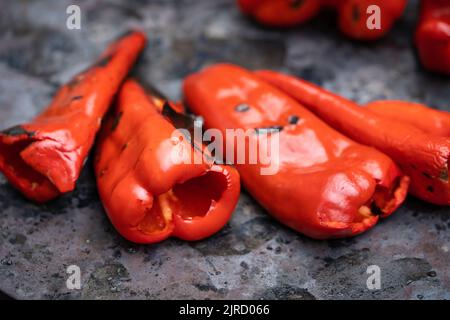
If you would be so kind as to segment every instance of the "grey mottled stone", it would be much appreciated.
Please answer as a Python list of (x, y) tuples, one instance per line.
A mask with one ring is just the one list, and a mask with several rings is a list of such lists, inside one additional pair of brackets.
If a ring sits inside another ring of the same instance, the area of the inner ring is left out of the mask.
[[(243, 192), (233, 219), (220, 233), (205, 241), (192, 244), (173, 239), (160, 244), (144, 246), (131, 244), (120, 237), (111, 226), (98, 199), (92, 175), (92, 165), (88, 161), (75, 191), (41, 207), (24, 200), (1, 176), (0, 181), (0, 290), (16, 298), (78, 299), (137, 298), (232, 298), (333, 299), (352, 298), (415, 299), (450, 298), (450, 212), (448, 208), (432, 206), (412, 198), (396, 213), (370, 231), (353, 239), (330, 241), (314, 241), (290, 231), (270, 218), (259, 205)], [(450, 110), (450, 80), (425, 73), (417, 64), (411, 42), (414, 25), (416, 1), (412, 1), (406, 15), (387, 38), (372, 44), (362, 44), (346, 40), (337, 31), (331, 15), (324, 15), (306, 26), (283, 32), (258, 27), (240, 15), (232, 0), (161, 1), (68, 1), (39, 0), (35, 1), (1, 1), (0, 21), (0, 129), (29, 119), (48, 104), (55, 89), (94, 59), (108, 41), (129, 27), (142, 27), (149, 37), (149, 44), (135, 71), (138, 76), (152, 82), (173, 99), (179, 99), (181, 78), (189, 73), (214, 62), (229, 61), (251, 68), (272, 68), (291, 72), (362, 103), (381, 98), (399, 98), (427, 103), (437, 108)], [(83, 16), (82, 31), (65, 29), (65, 7), (72, 3), (80, 4)], [(370, 291), (366, 288), (366, 267), (373, 264), (379, 265), (382, 272), (382, 290)], [(80, 266), (82, 273), (82, 290), (66, 289), (66, 267), (72, 264)]]

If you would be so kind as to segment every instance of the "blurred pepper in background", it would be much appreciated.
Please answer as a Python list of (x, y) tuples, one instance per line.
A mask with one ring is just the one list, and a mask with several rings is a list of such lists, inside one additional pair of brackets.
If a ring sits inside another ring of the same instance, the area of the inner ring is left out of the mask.
[(415, 37), (415, 41), (420, 59), (424, 67), (429, 70), (435, 72), (450, 75), (450, 0), (422, 0), (421, 5), (420, 19)]
[[(323, 9), (333, 9), (337, 11), (338, 23), (341, 31), (350, 38), (358, 40), (373, 40), (381, 38), (389, 32), (396, 20), (400, 18), (403, 13), (408, 0), (297, 0), (238, 0), (238, 4), (244, 14), (250, 16), (260, 23), (272, 27), (290, 27), (302, 24), (308, 21), (318, 14)], [(373, 12), (368, 8), (373, 5), (380, 7), (380, 28), (376, 28), (372, 29), (368, 27), (367, 20)]]

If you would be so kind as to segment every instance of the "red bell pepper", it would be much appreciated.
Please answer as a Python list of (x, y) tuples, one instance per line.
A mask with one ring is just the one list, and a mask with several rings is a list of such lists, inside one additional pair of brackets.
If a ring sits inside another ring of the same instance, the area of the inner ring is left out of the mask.
[[(342, 32), (351, 38), (359, 40), (374, 40), (383, 37), (392, 27), (396, 20), (400, 18), (403, 13), (408, 0), (298, 0), (238, 0), (238, 4), (244, 14), (249, 15), (262, 24), (274, 27), (290, 27), (305, 23), (318, 14), (319, 11), (324, 8), (332, 8), (337, 10), (338, 16), (339, 26)], [(380, 7), (380, 28), (369, 29), (367, 22), (373, 12), (368, 12), (368, 8), (373, 5)]]
[(189, 108), (204, 118), (206, 127), (219, 129), (225, 138), (227, 129), (244, 129), (255, 133), (250, 134), (246, 152), (250, 153), (248, 147), (260, 139), (260, 132), (269, 132), (268, 140), (279, 137), (279, 156), (273, 155), (270, 161), (279, 163), (279, 170), (270, 175), (261, 175), (261, 168), (267, 165), (260, 160), (255, 165), (248, 162), (235, 163), (247, 190), (277, 219), (293, 229), (313, 238), (322, 239), (354, 236), (374, 226), (380, 217), (387, 217), (403, 202), (407, 192), (409, 178), (401, 175), (398, 168), (390, 158), (376, 150), (356, 143), (332, 129), (290, 97), (244, 69), (231, 65), (218, 64), (187, 77), (184, 82), (184, 95)]
[(268, 81), (293, 97), (333, 127), (356, 141), (376, 148), (390, 156), (411, 179), (411, 185), (410, 190), (412, 194), (424, 200), (435, 204), (450, 205), (450, 183), (448, 174), (450, 159), (450, 137), (441, 137), (428, 134), (406, 123), (388, 119), (360, 106), (353, 102), (325, 90), (313, 84), (294, 77), (271, 71), (261, 71), (256, 73), (260, 78)]
[[(230, 218), (239, 198), (240, 186), (239, 175), (233, 167), (213, 164), (206, 160), (198, 164), (183, 161), (188, 155), (179, 152), (181, 146), (195, 152), (201, 152), (194, 148), (185, 140), (173, 140), (173, 134), (176, 129), (172, 119), (165, 116), (164, 104), (161, 98), (154, 95), (149, 96), (134, 80), (127, 80), (119, 92), (115, 109), (106, 120), (100, 134), (94, 162), (99, 194), (105, 209), (113, 225), (122, 236), (131, 241), (138, 243), (153, 243), (161, 241), (171, 236), (190, 241), (203, 239), (219, 231)], [(175, 118), (181, 117), (166, 104), (170, 114)]]
[(425, 68), (432, 71), (444, 74), (450, 75), (450, 0), (421, 0), (421, 12), (418, 26), (415, 37), (415, 41), (420, 59)]
[(44, 202), (56, 197), (61, 194), (73, 190), (84, 162), (94, 141), (96, 133), (100, 127), (102, 118), (107, 110), (114, 95), (145, 44), (145, 36), (140, 32), (134, 32), (126, 35), (108, 47), (95, 64), (75, 77), (58, 91), (51, 104), (31, 122), (16, 126), (0, 132), (0, 169), (12, 184), (28, 198), (37, 202)]
[(388, 101), (377, 101), (367, 104), (366, 107), (380, 116), (385, 117), (400, 122), (404, 122), (414, 126), (419, 129), (427, 133), (438, 136), (450, 137), (450, 113), (448, 112), (434, 109), (422, 104), (402, 101)]

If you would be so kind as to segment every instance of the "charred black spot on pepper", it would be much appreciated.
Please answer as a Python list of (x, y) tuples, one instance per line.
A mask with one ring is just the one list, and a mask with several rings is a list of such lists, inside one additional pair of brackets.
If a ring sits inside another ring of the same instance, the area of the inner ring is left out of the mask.
[(433, 179), (433, 178), (430, 174), (426, 172), (422, 172), (422, 175), (427, 178), (429, 179)]
[(235, 107), (235, 111), (238, 112), (245, 112), (249, 110), (250, 110), (250, 106), (247, 104), (244, 103), (240, 104)]
[(83, 96), (79, 95), (78, 96), (74, 96), (70, 99), (73, 101), (74, 100), (79, 100), (83, 98)]
[(114, 131), (116, 129), (119, 124), (121, 118), (123, 114), (123, 112), (119, 112), (114, 118), (111, 126), (111, 131)]
[(161, 113), (164, 117), (172, 123), (174, 127), (178, 129), (179, 128), (188, 129), (190, 132), (194, 127), (194, 125), (195, 117), (189, 116), (182, 113), (179, 113), (175, 110), (172, 107), (167, 101), (165, 101)]
[(281, 126), (270, 126), (272, 127), (260, 128), (256, 128), (254, 129), (257, 135), (258, 134), (266, 134), (275, 133), (279, 132), (283, 130), (283, 127)]
[(96, 63), (93, 65), (96, 67), (104, 67), (109, 63), (112, 58), (112, 55), (108, 55), (102, 58)]
[(352, 18), (354, 22), (358, 22), (360, 19), (360, 10), (358, 6), (359, 5), (354, 5), (352, 8)]
[(18, 125), (10, 128), (6, 129), (0, 132), (3, 134), (11, 136), (27, 135), (29, 137), (33, 137), (35, 134), (35, 132), (28, 131), (23, 128), (22, 126)]
[(372, 203), (371, 208), (371, 210), (372, 214), (380, 216), (384, 213), (383, 212), (375, 203)]
[(108, 168), (106, 168), (102, 169), (99, 173), (99, 178), (103, 177), (105, 174)]
[(177, 129), (187, 129), (185, 130), (179, 130), (189, 144), (195, 149), (193, 150), (200, 152), (208, 160), (214, 162), (214, 158), (210, 157), (207, 153), (203, 152), (203, 149), (199, 146), (195, 142), (192, 138), (194, 135), (195, 121), (195, 117), (187, 115), (183, 113), (180, 113), (173, 109), (169, 102), (165, 100), (161, 113), (167, 120), (171, 122), (173, 126)]
[(295, 9), (296, 9), (300, 8), (304, 3), (304, 0), (292, 0), (291, 7)]
[(73, 89), (75, 87), (83, 80), (84, 76), (87, 71), (88, 70), (84, 70), (72, 78), (66, 85), (69, 89)]
[(427, 187), (426, 190), (431, 193), (435, 192), (434, 191), (433, 185), (432, 187), (431, 185)]
[(293, 125), (297, 124), (300, 118), (299, 117), (295, 115), (292, 115), (288, 117), (288, 120), (289, 124), (293, 124)]
[(445, 181), (443, 182), (448, 182), (449, 180), (449, 174), (447, 166), (446, 168), (444, 168), (441, 172), (439, 176), (440, 180)]

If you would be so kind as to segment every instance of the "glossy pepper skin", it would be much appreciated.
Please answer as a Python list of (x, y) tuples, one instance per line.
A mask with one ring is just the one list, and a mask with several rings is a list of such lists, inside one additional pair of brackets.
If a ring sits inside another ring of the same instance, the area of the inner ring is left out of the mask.
[(421, 10), (419, 22), (415, 37), (415, 41), (419, 56), (422, 63), (425, 68), (434, 72), (450, 75), (450, 0), (421, 0)]
[(380, 217), (385, 217), (391, 214), (403, 201), (407, 192), (408, 178), (403, 176), (392, 160), (375, 149), (357, 144), (329, 127), (291, 98), (249, 72), (239, 67), (220, 63), (188, 77), (184, 81), (184, 96), (189, 107), (204, 118), (206, 127), (219, 129), (224, 135), (227, 129), (249, 129), (255, 132), (250, 139), (259, 139), (257, 132), (269, 128), (281, 128), (281, 131), (270, 133), (269, 140), (279, 134), (279, 158), (271, 157), (272, 161), (278, 161), (279, 169), (274, 175), (261, 175), (262, 163), (252, 164), (235, 164), (246, 188), (271, 215), (293, 229), (310, 237), (320, 239), (349, 237), (359, 234), (374, 226)]
[[(98, 189), (101, 200), (110, 220), (118, 232), (128, 240), (138, 243), (156, 243), (171, 236), (190, 241), (199, 240), (210, 236), (220, 230), (230, 218), (239, 198), (240, 186), (239, 176), (236, 170), (232, 167), (213, 164), (205, 160), (197, 164), (192, 164), (186, 153), (179, 152), (181, 146), (192, 151), (192, 146), (185, 140), (173, 139), (174, 125), (161, 112), (163, 104), (159, 97), (148, 96), (141, 86), (133, 80), (127, 80), (120, 90), (115, 108), (102, 128), (98, 142), (94, 163)], [(188, 163), (182, 163), (185, 158)]]
[(429, 134), (444, 137), (450, 137), (450, 113), (445, 111), (434, 109), (422, 104), (410, 102), (393, 100), (385, 100), (383, 101), (377, 101), (370, 103), (365, 106), (370, 110), (380, 116), (400, 122), (407, 123)]
[(306, 81), (294, 77), (271, 71), (260, 71), (256, 73), (261, 79), (268, 81), (293, 97), (333, 127), (356, 141), (376, 148), (390, 156), (411, 179), (410, 192), (415, 196), (429, 202), (440, 205), (450, 205), (450, 184), (448, 175), (450, 154), (450, 138), (431, 135), (406, 123), (388, 119), (360, 106), (353, 102), (334, 94)]
[[(238, 4), (244, 14), (251, 16), (258, 22), (268, 26), (277, 27), (290, 27), (301, 24), (306, 22), (318, 14), (323, 8), (331, 8), (337, 10), (339, 27), (344, 34), (353, 39), (360, 40), (373, 40), (381, 38), (389, 32), (396, 20), (400, 18), (403, 13), (408, 0), (298, 0), (238, 0)], [(373, 14), (367, 10), (372, 5), (378, 6), (381, 12), (380, 17), (381, 29), (369, 29), (367, 26), (367, 20)]]
[(32, 121), (5, 130), (0, 133), (0, 169), (12, 184), (28, 198), (37, 202), (45, 202), (54, 198), (63, 193), (73, 190), (84, 162), (91, 148), (103, 117), (109, 106), (114, 95), (145, 44), (145, 36), (140, 32), (131, 32), (110, 45), (95, 64), (76, 76), (68, 83), (58, 90), (50, 105)]

